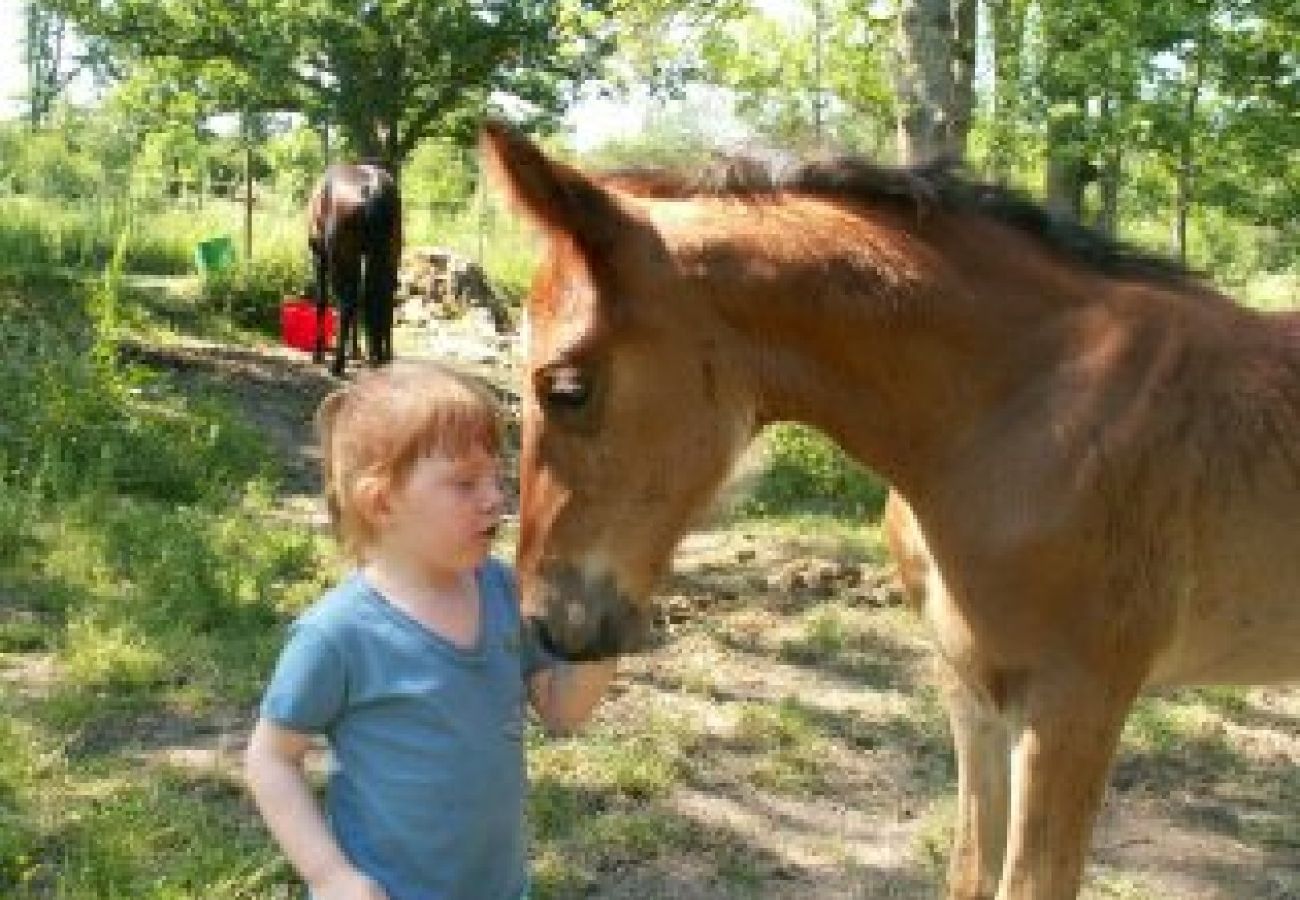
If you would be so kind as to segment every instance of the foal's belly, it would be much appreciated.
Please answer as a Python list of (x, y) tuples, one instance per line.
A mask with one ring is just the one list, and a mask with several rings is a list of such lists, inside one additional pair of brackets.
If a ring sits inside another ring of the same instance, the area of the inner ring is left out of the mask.
[(1300, 540), (1289, 537), (1280, 541), (1261, 540), (1254, 546), (1226, 556), (1203, 580), (1201, 586), (1183, 598), (1172, 639), (1156, 658), (1148, 684), (1161, 685), (1226, 683), (1255, 684), (1300, 681)]
[(1164, 539), (1166, 573), (1162, 585), (1170, 590), (1174, 619), (1162, 652), (1155, 658), (1148, 684), (1157, 685), (1224, 683), (1255, 684), (1300, 680), (1300, 475), (1272, 455), (1247, 477), (1217, 485), (1182, 517), (1165, 521), (1158, 532)]
[[(1148, 682), (1148, 687), (1209, 684), (1264, 684), (1300, 681), (1300, 624), (1293, 616), (1289, 619), (1270, 618), (1270, 624), (1253, 623), (1239, 627), (1222, 626), (1216, 631), (1190, 635), (1159, 656)], [(1290, 603), (1293, 608), (1300, 606), (1300, 597)]]

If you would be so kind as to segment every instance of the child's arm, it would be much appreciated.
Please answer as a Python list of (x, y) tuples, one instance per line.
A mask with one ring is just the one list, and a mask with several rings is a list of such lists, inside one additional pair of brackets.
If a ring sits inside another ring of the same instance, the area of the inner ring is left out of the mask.
[(604, 693), (616, 670), (616, 659), (579, 663), (560, 662), (538, 669), (528, 680), (530, 701), (548, 731), (554, 734), (570, 734), (586, 721)]
[(318, 900), (352, 898), (356, 900), (386, 900), (385, 891), (351, 865), (332, 836), (303, 774), (302, 763), (310, 744), (309, 736), (285, 728), (261, 717), (255, 726), (245, 754), (246, 776), (253, 798), (264, 820), (283, 851)]

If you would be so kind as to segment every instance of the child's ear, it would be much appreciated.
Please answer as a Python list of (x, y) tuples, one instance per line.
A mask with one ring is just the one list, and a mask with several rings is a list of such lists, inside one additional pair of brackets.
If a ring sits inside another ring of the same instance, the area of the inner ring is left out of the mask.
[(391, 493), (388, 479), (378, 475), (366, 475), (357, 479), (354, 489), (354, 499), (357, 512), (373, 530), (386, 526), (391, 510)]

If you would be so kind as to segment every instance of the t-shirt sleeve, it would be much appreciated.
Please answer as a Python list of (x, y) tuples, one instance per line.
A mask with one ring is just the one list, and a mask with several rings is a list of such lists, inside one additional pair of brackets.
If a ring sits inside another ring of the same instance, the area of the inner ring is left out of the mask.
[(327, 731), (343, 711), (346, 693), (346, 672), (342, 656), (327, 636), (312, 625), (296, 623), (292, 628), (289, 640), (282, 651), (260, 706), (261, 716), (287, 728), (304, 733), (321, 733)]

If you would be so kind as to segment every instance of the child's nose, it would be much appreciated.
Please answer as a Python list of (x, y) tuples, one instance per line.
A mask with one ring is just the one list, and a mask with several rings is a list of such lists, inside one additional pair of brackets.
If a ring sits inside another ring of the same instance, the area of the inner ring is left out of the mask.
[(498, 509), (504, 504), (505, 498), (504, 486), (499, 478), (493, 478), (487, 484), (484, 495), (484, 500), (485, 506), (491, 509)]

